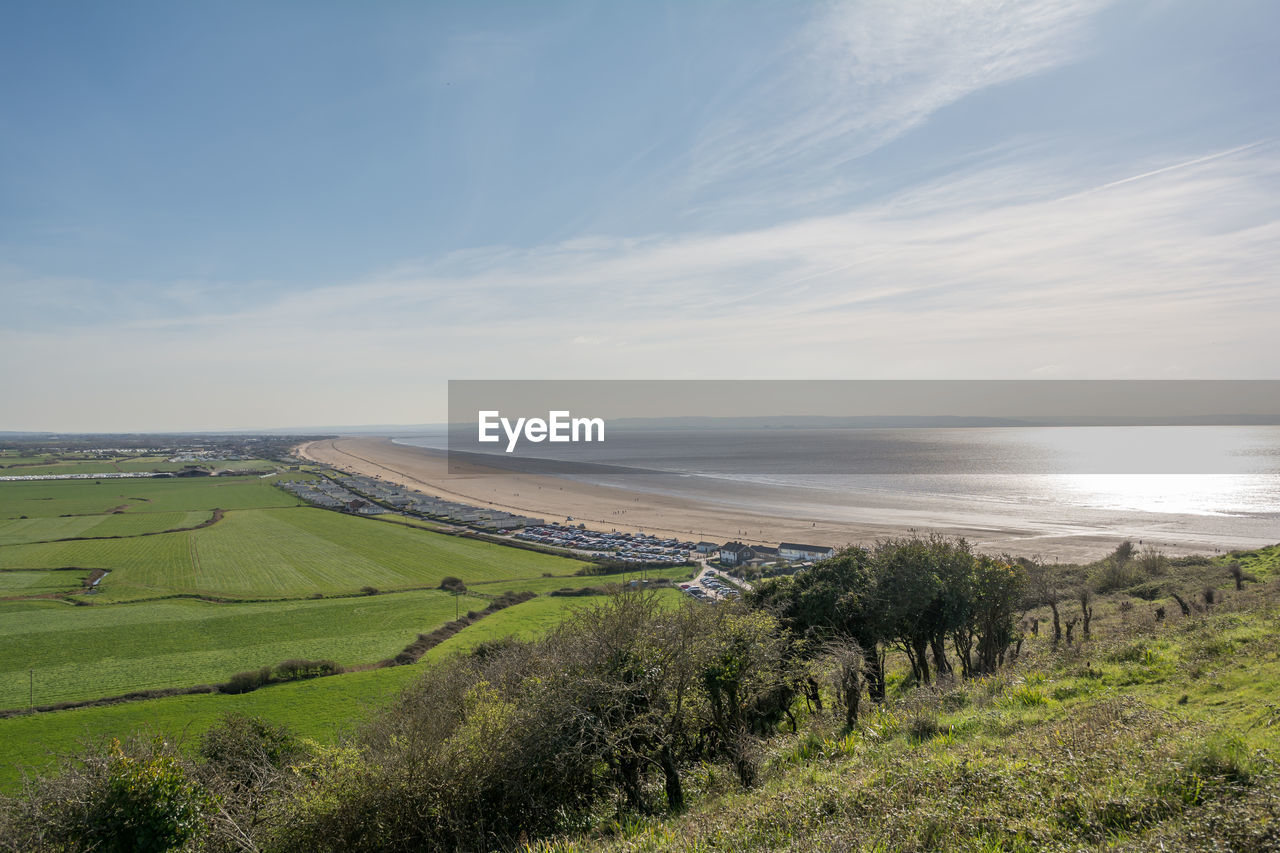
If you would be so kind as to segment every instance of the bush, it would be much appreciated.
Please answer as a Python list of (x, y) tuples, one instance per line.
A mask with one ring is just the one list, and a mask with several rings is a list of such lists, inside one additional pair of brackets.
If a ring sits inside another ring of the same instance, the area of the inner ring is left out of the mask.
[(92, 810), (84, 840), (102, 850), (139, 851), (165, 851), (180, 846), (201, 831), (204, 821), (202, 813), (213, 805), (209, 796), (187, 777), (176, 757), (162, 754), (143, 759), (127, 757), (116, 741), (105, 792)]
[(282, 769), (304, 753), (301, 745), (287, 728), (257, 717), (232, 712), (225, 715), (202, 736), (198, 754), (206, 761), (208, 768), (221, 775), (239, 779), (248, 779), (260, 768)]
[(905, 729), (908, 739), (919, 744), (932, 739), (944, 733), (944, 727), (940, 725), (938, 718), (934, 713), (920, 712), (912, 716), (907, 722)]
[(224, 684), (219, 687), (221, 692), (229, 694), (240, 694), (250, 692), (270, 683), (272, 679), (272, 671), (270, 667), (264, 667), (255, 671), (248, 671), (235, 674)]
[(209, 839), (208, 847), (213, 850), (235, 850), (258, 849), (245, 844), (252, 833), (259, 843), (287, 812), (288, 804), (296, 794), (299, 777), (291, 768), (306, 758), (307, 751), (288, 730), (262, 719), (230, 712), (205, 733), (200, 743), (199, 754), (205, 761), (199, 768), (201, 779), (217, 797), (220, 808), (212, 827), (213, 838)]
[(291, 659), (282, 662), (276, 666), (274, 673), (274, 681), (288, 681), (339, 674), (343, 668), (330, 660), (313, 660)]
[(135, 739), (123, 745), (118, 739), (94, 748), (74, 763), (66, 764), (57, 776), (38, 782), (25, 801), (25, 812), (13, 826), (7, 827), (2, 842), (10, 849), (92, 850), (119, 853), (138, 851), (165, 851), (180, 847), (204, 833), (216, 801), (189, 774), (171, 746), (159, 737)]
[(1137, 561), (1140, 570), (1149, 576), (1158, 576), (1165, 573), (1169, 565), (1169, 560), (1165, 554), (1153, 545), (1147, 545), (1142, 551)]
[(1092, 586), (1097, 592), (1104, 593), (1130, 587), (1144, 580), (1144, 576), (1140, 568), (1131, 561), (1121, 561), (1112, 556), (1102, 561), (1092, 577)]
[(1147, 601), (1153, 601), (1165, 595), (1165, 585), (1159, 582), (1146, 582), (1137, 584), (1126, 589), (1127, 594), (1135, 598)]
[(552, 591), (547, 595), (558, 597), (570, 597), (600, 595), (604, 595), (607, 591), (605, 587), (586, 587), (574, 588), (567, 587)]

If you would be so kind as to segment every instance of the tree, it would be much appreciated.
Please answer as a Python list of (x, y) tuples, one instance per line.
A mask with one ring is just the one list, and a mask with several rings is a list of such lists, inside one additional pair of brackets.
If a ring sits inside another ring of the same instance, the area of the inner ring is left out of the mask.
[(756, 768), (751, 748), (756, 738), (769, 734), (785, 714), (794, 695), (780, 665), (784, 658), (775, 620), (764, 612), (728, 607), (716, 607), (707, 629), (705, 657), (702, 668), (702, 678), (710, 708), (706, 730), (718, 752), (730, 758), (744, 785), (754, 785)]
[[(877, 590), (872, 557), (865, 548), (851, 547), (792, 577), (769, 580), (757, 586), (746, 599), (751, 606), (764, 609), (773, 614), (789, 637), (791, 654), (801, 662), (816, 659), (831, 642), (853, 642), (862, 650), (867, 690), (874, 701), (883, 701), (885, 694), (884, 658), (885, 654), (886, 610)], [(806, 674), (805, 680), (811, 691), (817, 693), (817, 682)]]
[(1053, 629), (1052, 643), (1055, 648), (1062, 641), (1062, 629), (1058, 605), (1062, 597), (1062, 590), (1056, 569), (1037, 562), (1031, 562), (1025, 566), (1029, 580), (1031, 597), (1028, 603), (1032, 606), (1047, 606), (1051, 609)]
[(1081, 605), (1082, 619), (1082, 635), (1083, 639), (1089, 639), (1091, 632), (1090, 626), (1093, 615), (1092, 598), (1092, 592), (1087, 584), (1081, 586), (1077, 592), (1077, 598)]
[(1004, 663), (1006, 653), (1011, 645), (1018, 641), (1017, 611), (1025, 593), (1026, 575), (1024, 568), (1013, 561), (982, 556), (975, 561), (973, 576), (973, 603), (970, 613), (970, 621), (977, 638), (977, 660), (974, 666), (975, 673), (991, 673)]
[(916, 537), (905, 537), (878, 541), (873, 553), (876, 581), (876, 597), (883, 601), (886, 609), (887, 634), (908, 657), (916, 684), (927, 684), (932, 680), (928, 652), (938, 626), (942, 622), (941, 611), (942, 584), (929, 541)]
[(439, 585), (440, 589), (458, 594), (465, 593), (467, 590), (465, 583), (459, 578), (452, 576), (446, 576), (441, 581)]

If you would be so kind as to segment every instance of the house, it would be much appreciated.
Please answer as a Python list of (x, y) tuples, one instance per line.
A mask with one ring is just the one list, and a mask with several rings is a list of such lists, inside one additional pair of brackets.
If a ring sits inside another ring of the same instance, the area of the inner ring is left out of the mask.
[(720, 561), (723, 565), (730, 566), (744, 565), (749, 561), (756, 558), (756, 554), (750, 546), (735, 541), (727, 543), (719, 548)]
[(835, 549), (830, 547), (791, 543), (781, 543), (778, 549), (778, 553), (781, 558), (791, 562), (805, 560), (819, 560), (831, 558), (835, 553)]
[(713, 554), (720, 549), (716, 543), (702, 541), (695, 544), (695, 551), (700, 554), (707, 555)]
[(751, 548), (755, 558), (765, 562), (775, 561), (780, 558), (779, 549), (767, 546), (758, 545)]

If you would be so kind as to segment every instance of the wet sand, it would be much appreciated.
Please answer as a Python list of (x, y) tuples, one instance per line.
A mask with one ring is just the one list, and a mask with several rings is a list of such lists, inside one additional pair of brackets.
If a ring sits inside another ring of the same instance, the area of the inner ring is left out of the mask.
[[(397, 444), (386, 438), (341, 438), (311, 442), (298, 448), (299, 455), (316, 462), (397, 483), (438, 497), (560, 522), (570, 518), (593, 529), (648, 532), (722, 543), (735, 539), (752, 544), (776, 544), (783, 541), (839, 547), (848, 544), (870, 544), (879, 538), (919, 531), (964, 536), (980, 551), (1075, 561), (1095, 560), (1112, 550), (1120, 539), (1115, 534), (1074, 533), (1069, 529), (1049, 531), (1030, 525), (1012, 524), (971, 528), (931, 525), (917, 518), (911, 523), (863, 523), (832, 519), (779, 517), (682, 497), (636, 492), (545, 475), (514, 472), (472, 464), (450, 471), (445, 452)], [(1170, 554), (1214, 550), (1209, 543), (1171, 542), (1162, 544)]]

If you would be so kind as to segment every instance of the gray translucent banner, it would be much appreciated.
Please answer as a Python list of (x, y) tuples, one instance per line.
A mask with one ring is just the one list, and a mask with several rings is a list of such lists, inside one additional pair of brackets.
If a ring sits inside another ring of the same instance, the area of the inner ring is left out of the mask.
[(942, 381), (632, 380), (616, 381), (456, 380), (449, 383), (448, 459), (452, 471), (476, 470), (477, 465), (530, 472), (603, 478), (652, 475), (791, 481), (796, 477), (1002, 475), (1280, 475), (1280, 381)]

